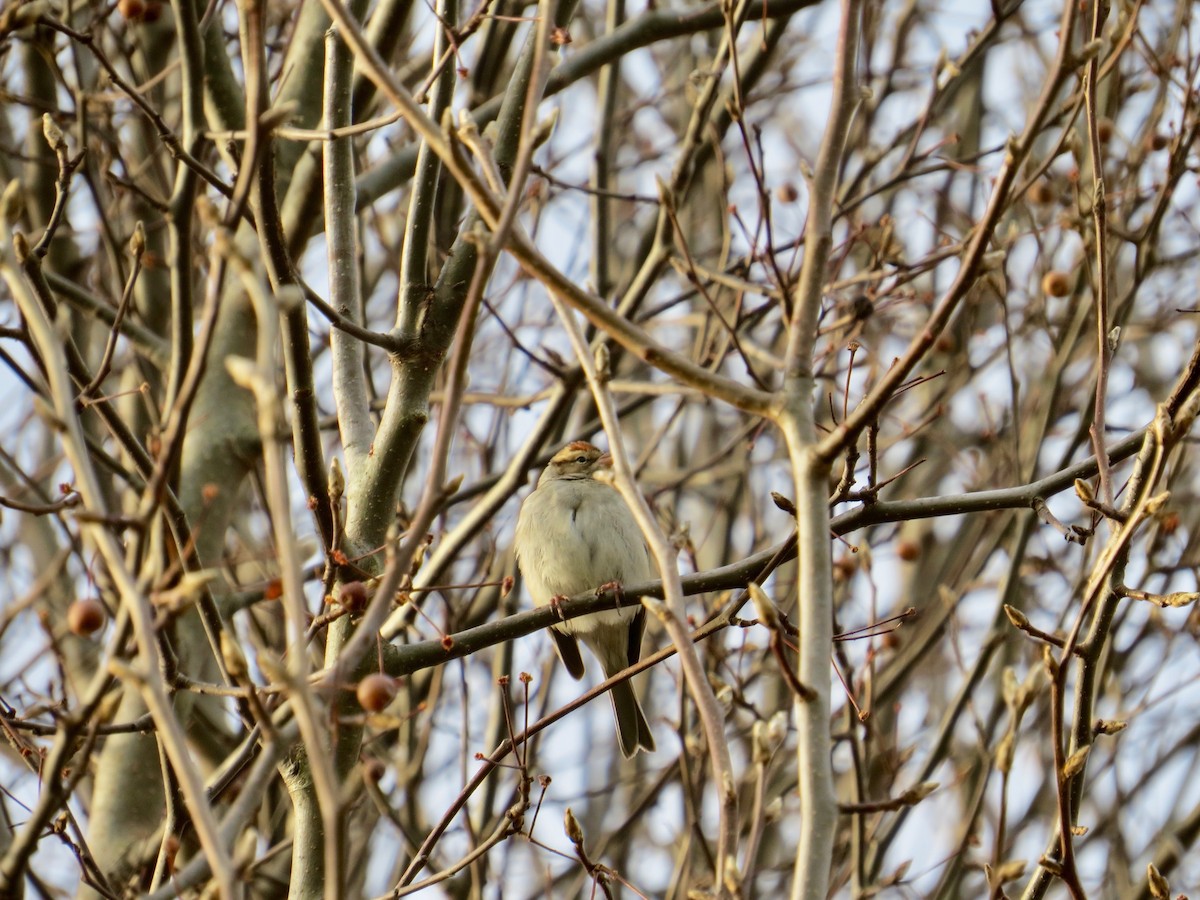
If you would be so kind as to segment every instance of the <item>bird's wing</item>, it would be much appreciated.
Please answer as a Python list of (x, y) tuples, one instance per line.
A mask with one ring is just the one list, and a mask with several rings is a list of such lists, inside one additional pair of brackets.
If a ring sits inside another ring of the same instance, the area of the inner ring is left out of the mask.
[(584, 675), (584, 664), (580, 652), (577, 639), (572, 635), (565, 634), (552, 627), (550, 633), (554, 640), (556, 651), (568, 672), (574, 679), (579, 680)]

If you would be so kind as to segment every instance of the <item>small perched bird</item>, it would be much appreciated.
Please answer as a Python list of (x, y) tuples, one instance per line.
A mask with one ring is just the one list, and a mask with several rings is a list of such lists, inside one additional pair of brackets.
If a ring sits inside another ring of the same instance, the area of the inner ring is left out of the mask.
[[(597, 472), (611, 468), (612, 458), (584, 440), (569, 443), (553, 457), (521, 507), (516, 528), (515, 547), (518, 561), (535, 606), (549, 605), (586, 591), (648, 581), (653, 576), (650, 558), (639, 529), (626, 503), (611, 483), (596, 479)], [(606, 610), (558, 623), (551, 628), (558, 655), (573, 678), (580, 679), (585, 669), (576, 639), (582, 640), (600, 662), (607, 678), (639, 661), (646, 610), (639, 604), (618, 609)], [(632, 757), (639, 749), (655, 750), (653, 736), (630, 680), (615, 685), (610, 692), (620, 746), (625, 757)]]

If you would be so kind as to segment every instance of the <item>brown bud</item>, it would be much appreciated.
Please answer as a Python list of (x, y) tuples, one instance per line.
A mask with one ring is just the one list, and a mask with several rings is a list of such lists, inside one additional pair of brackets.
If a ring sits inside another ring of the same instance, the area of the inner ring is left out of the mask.
[(1068, 780), (1081, 772), (1084, 768), (1092, 746), (1089, 744), (1079, 748), (1070, 755), (1063, 764), (1062, 777), (1064, 781)]
[(18, 222), (24, 210), (24, 200), (22, 186), (19, 180), (11, 179), (0, 196), (0, 222), (7, 226), (12, 226)]
[(129, 241), (129, 247), (130, 253), (136, 257), (141, 256), (145, 250), (146, 246), (146, 235), (144, 225), (142, 221), (138, 220)]
[(1015, 748), (1015, 739), (1013, 733), (1010, 731), (1006, 733), (997, 746), (995, 754), (995, 762), (996, 768), (999, 772), (1004, 773), (1011, 771)]
[(797, 511), (795, 505), (791, 499), (773, 490), (770, 495), (775, 505), (780, 509), (790, 515), (795, 516)]
[(337, 457), (333, 457), (330, 462), (328, 477), (328, 494), (331, 502), (335, 505), (339, 504), (345, 490), (345, 479), (340, 462)]
[(1004, 604), (1003, 609), (1007, 617), (1015, 628), (1025, 630), (1029, 625), (1029, 619), (1022, 611), (1008, 604)]
[(569, 806), (564, 813), (564, 830), (569, 839), (574, 845), (578, 846), (582, 845), (584, 839), (581, 826)]
[(12, 234), (12, 244), (15, 258), (19, 264), (24, 264), (28, 259), (30, 252), (30, 246), (27, 238), (23, 232), (14, 230)]
[(1074, 484), (1074, 489), (1077, 496), (1083, 503), (1089, 505), (1095, 502), (1095, 493), (1091, 486), (1086, 480), (1080, 479), (1075, 479)]
[(765, 627), (773, 629), (779, 626), (779, 616), (778, 611), (774, 603), (766, 593), (755, 582), (748, 582), (747, 591), (755, 607), (759, 620)]
[(1043, 645), (1043, 664), (1047, 673), (1048, 678), (1052, 681), (1057, 678), (1059, 668), (1057, 662), (1049, 645)]
[(43, 134), (51, 150), (56, 152), (66, 149), (66, 144), (65, 137), (62, 131), (49, 113), (44, 113), (42, 118), (43, 126)]
[(228, 630), (221, 630), (219, 643), (221, 654), (226, 670), (231, 677), (236, 680), (244, 680), (248, 674), (248, 665), (234, 635)]
[(1169, 900), (1170, 894), (1169, 883), (1153, 863), (1149, 863), (1147, 867), (1147, 884), (1151, 897), (1155, 900)]
[(938, 782), (922, 782), (901, 793), (898, 799), (903, 805), (913, 806), (919, 803), (928, 796), (940, 786)]
[(1056, 877), (1061, 877), (1063, 873), (1062, 863), (1048, 856), (1042, 856), (1039, 860), (1039, 866)]

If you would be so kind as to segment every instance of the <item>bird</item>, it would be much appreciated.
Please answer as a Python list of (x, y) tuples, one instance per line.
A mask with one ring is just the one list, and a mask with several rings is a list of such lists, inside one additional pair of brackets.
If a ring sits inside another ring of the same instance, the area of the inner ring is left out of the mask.
[[(535, 606), (554, 605), (579, 593), (649, 581), (653, 571), (649, 553), (629, 507), (609, 479), (597, 479), (597, 474), (611, 470), (612, 457), (586, 441), (574, 441), (557, 451), (520, 507), (516, 528), (515, 549), (520, 569)], [(550, 628), (557, 654), (570, 675), (578, 681), (586, 671), (578, 644), (580, 640), (598, 660), (607, 678), (638, 662), (645, 623), (645, 608), (637, 604), (615, 609), (605, 610), (557, 623)], [(610, 694), (621, 752), (628, 759), (640, 750), (655, 751), (653, 735), (630, 679), (612, 686)]]

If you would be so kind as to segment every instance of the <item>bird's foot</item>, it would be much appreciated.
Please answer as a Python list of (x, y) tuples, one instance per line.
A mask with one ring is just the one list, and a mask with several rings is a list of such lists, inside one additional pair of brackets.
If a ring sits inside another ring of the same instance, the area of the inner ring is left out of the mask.
[(609, 591), (613, 592), (618, 606), (622, 605), (624, 601), (624, 594), (623, 585), (617, 581), (609, 581), (597, 587), (594, 594), (598, 597)]
[(568, 596), (559, 594), (551, 597), (548, 605), (560, 620), (565, 620), (565, 616), (560, 605), (570, 599)]

